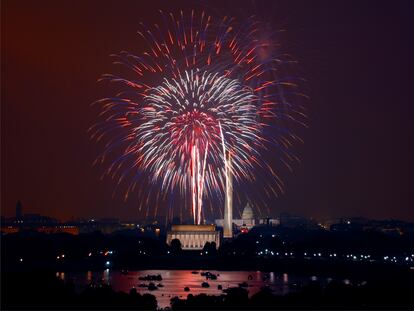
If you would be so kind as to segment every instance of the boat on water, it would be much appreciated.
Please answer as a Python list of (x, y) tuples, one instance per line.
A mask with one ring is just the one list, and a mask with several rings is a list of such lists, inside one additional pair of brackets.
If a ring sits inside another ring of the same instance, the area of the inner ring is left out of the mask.
[(216, 275), (213, 273), (206, 271), (208, 272), (200, 272), (202, 273), (199, 275), (204, 276), (206, 277), (206, 279), (216, 280), (217, 279), (217, 275)]
[(153, 283), (149, 283), (148, 288), (148, 290), (152, 291), (153, 290), (158, 290), (158, 287)]
[(157, 275), (149, 275), (137, 278), (140, 280), (151, 281), (160, 281), (162, 280), (162, 276), (159, 274)]
[(210, 287), (209, 283), (205, 282), (202, 282), (201, 286), (204, 288), (206, 288)]
[(217, 280), (217, 276), (216, 275), (211, 273), (212, 274), (210, 274), (207, 276), (206, 277), (207, 279), (216, 280)]

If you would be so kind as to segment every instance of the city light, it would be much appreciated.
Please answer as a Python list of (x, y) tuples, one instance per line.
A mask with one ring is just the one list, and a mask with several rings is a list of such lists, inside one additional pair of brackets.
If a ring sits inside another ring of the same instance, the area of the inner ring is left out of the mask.
[(0, 231), (1, 237), (2, 309), (13, 310), (121, 308), (155, 310), (246, 309), (352, 309), (414, 309), (414, 213), (411, 190), (412, 141), (414, 105), (410, 105), (414, 45), (407, 42), (414, 37), (414, 19), (407, 19), (414, 5), (375, 2), (346, 3), (324, 0), (317, 4), (284, 1), (282, 6), (266, 1), (234, 1), (182, 1), (181, 7), (173, 1), (79, 2), (75, 5), (8, 2), (1, 14), (5, 67), (2, 71), (5, 109), (1, 119), (4, 178)]

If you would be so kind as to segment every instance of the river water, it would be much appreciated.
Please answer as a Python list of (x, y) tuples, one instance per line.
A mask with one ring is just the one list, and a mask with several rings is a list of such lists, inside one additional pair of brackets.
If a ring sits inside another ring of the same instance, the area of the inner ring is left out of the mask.
[[(248, 285), (249, 297), (265, 286), (269, 286), (276, 294), (284, 294), (294, 291), (297, 285), (306, 283), (311, 279), (308, 277), (301, 277), (283, 273), (252, 271), (220, 271), (208, 270), (212, 273), (217, 275), (217, 280), (206, 280), (206, 277), (201, 275), (202, 270), (152, 270), (130, 271), (126, 274), (122, 274), (121, 271), (107, 269), (100, 272), (95, 271), (81, 272), (57, 272), (56, 275), (65, 281), (72, 280), (77, 290), (83, 290), (90, 282), (110, 284), (115, 291), (120, 291), (129, 292), (131, 288), (135, 288), (140, 294), (149, 293), (155, 296), (158, 303), (158, 307), (162, 308), (170, 306), (170, 299), (177, 296), (181, 298), (186, 298), (189, 293), (194, 295), (202, 293), (210, 295), (219, 295), (223, 293), (218, 287), (220, 285), (225, 289), (231, 287), (237, 287), (241, 283), (246, 282)], [(162, 281), (145, 281), (139, 280), (139, 277), (144, 277), (147, 275), (158, 275), (162, 275)], [(141, 284), (148, 284), (152, 282), (156, 285), (161, 283), (164, 287), (160, 287), (156, 290), (149, 290), (148, 288), (138, 286)], [(208, 282), (210, 287), (206, 288), (202, 287), (202, 282)], [(191, 291), (185, 291), (184, 287), (189, 287)]]

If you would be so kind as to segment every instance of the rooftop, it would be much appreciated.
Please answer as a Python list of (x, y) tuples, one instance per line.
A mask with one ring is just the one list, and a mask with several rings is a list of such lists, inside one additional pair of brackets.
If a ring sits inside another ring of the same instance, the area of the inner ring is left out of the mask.
[(172, 225), (171, 231), (179, 231), (183, 232), (184, 231), (196, 231), (200, 232), (205, 231), (215, 231), (216, 227), (215, 225)]

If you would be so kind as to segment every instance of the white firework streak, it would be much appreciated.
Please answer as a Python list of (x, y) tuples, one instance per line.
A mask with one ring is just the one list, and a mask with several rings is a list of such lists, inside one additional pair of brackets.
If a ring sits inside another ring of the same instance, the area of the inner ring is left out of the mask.
[[(213, 18), (205, 12), (192, 11), (188, 19), (182, 10), (177, 14), (161, 12), (162, 22), (149, 27), (140, 22), (139, 36), (149, 45), (138, 55), (124, 51), (112, 56), (116, 57), (115, 63), (124, 65), (131, 70), (132, 77), (105, 74), (100, 78), (126, 87), (114, 96), (97, 101), (102, 107), (98, 122), (89, 129), (92, 139), (104, 142), (104, 150), (93, 163), (111, 163), (104, 174), (117, 179), (115, 190), (127, 176), (133, 176), (124, 198), (137, 187), (140, 196), (146, 192), (147, 198), (139, 201), (139, 209), (146, 205), (146, 217), (153, 206), (156, 216), (159, 201), (165, 201), (167, 196), (174, 201), (175, 191), (191, 201), (194, 223), (199, 223), (203, 214), (202, 207), (203, 195), (211, 197), (223, 197), (225, 170), (229, 168), (236, 183), (242, 181), (252, 182), (259, 178), (265, 182), (260, 188), (260, 192), (266, 197), (283, 192), (283, 184), (272, 164), (276, 161), (291, 170), (290, 163), (300, 160), (291, 151), (292, 145), (303, 140), (290, 131), (298, 125), (306, 127), (303, 122), (306, 118), (304, 107), (295, 104), (292, 96), (308, 97), (300, 92), (298, 83), (301, 79), (292, 78), (284, 74), (297, 62), (279, 47), (279, 40), (272, 34), (268, 34), (262, 23), (253, 16), (239, 23), (234, 18), (226, 16), (213, 22)], [(261, 153), (275, 152), (271, 157), (262, 157)], [(154, 194), (155, 204), (149, 204), (149, 197)], [(148, 182), (161, 186), (148, 188)], [(224, 164), (221, 154), (224, 145)], [(226, 149), (231, 157), (226, 159)], [(258, 201), (265, 202), (260, 196)]]
[[(234, 154), (234, 178), (250, 178), (253, 167), (251, 157), (257, 154), (253, 147), (260, 130), (256, 120), (256, 97), (250, 89), (241, 85), (237, 80), (227, 78), (217, 73), (210, 73), (191, 70), (186, 72), (180, 79), (164, 80), (160, 86), (150, 89), (144, 99), (145, 104), (141, 111), (141, 125), (136, 132), (138, 151), (141, 156), (141, 166), (152, 172), (153, 182), (161, 181), (163, 190), (171, 190), (178, 185), (183, 192), (186, 188), (191, 188), (193, 218), (195, 223), (200, 224), (202, 215), (202, 203), (204, 188), (218, 185), (219, 191), (223, 191), (220, 187), (223, 183), (223, 178), (226, 168), (221, 159), (221, 144), (228, 144)], [(228, 138), (224, 143), (222, 129), (225, 129)]]

